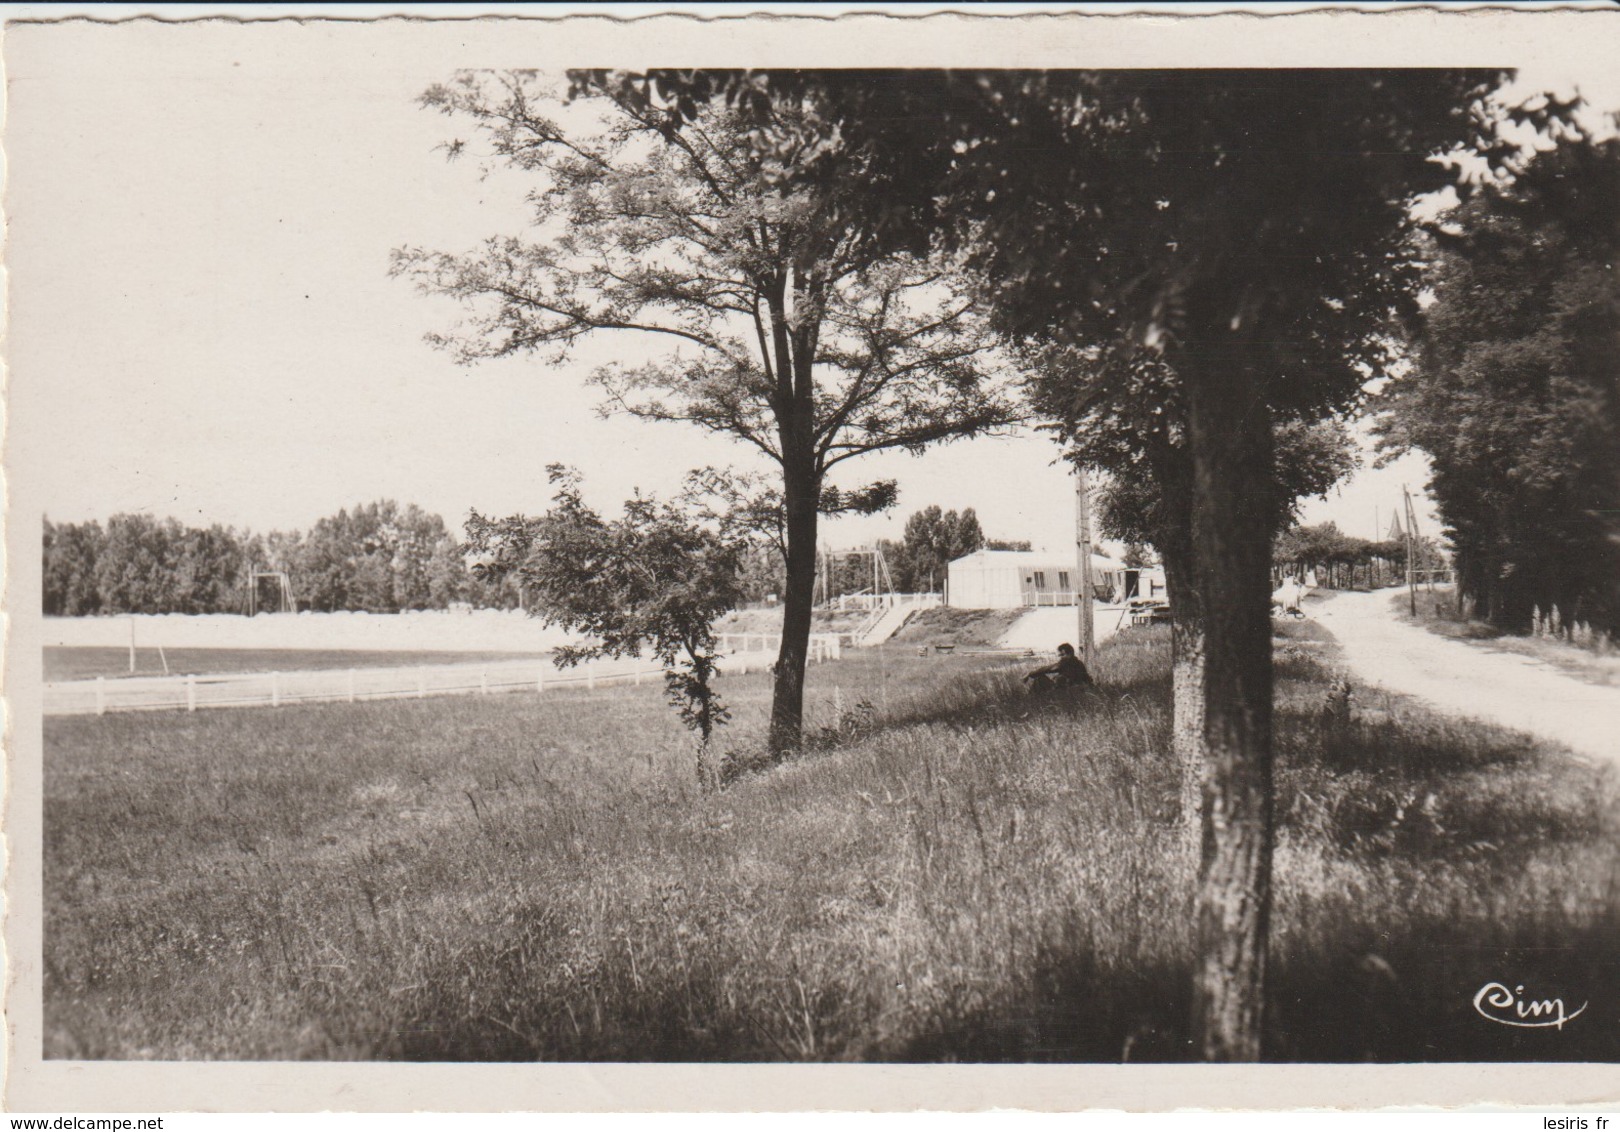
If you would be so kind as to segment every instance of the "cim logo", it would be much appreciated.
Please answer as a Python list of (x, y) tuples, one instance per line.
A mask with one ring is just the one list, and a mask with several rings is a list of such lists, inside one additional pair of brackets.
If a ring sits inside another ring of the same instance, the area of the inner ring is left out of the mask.
[(1536, 999), (1525, 997), (1523, 985), (1518, 985), (1511, 989), (1501, 983), (1495, 981), (1483, 985), (1473, 998), (1473, 1005), (1476, 1012), (1486, 1019), (1503, 1025), (1526, 1028), (1562, 1028), (1566, 1022), (1571, 1021), (1585, 1011), (1590, 1003), (1584, 1003), (1572, 1012), (1567, 1012), (1562, 998)]

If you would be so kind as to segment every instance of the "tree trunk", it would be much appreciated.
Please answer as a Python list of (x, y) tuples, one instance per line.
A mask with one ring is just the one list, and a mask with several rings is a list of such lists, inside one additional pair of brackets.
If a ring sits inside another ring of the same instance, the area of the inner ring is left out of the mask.
[(1512, 569), (1506, 569), (1499, 563), (1496, 573), (1496, 585), (1499, 595), (1492, 623), (1505, 633), (1523, 635), (1535, 630), (1536, 611), (1538, 595), (1532, 589), (1534, 582), (1533, 571), (1522, 562), (1514, 563)]
[(1200, 1055), (1208, 1061), (1255, 1061), (1261, 1054), (1273, 842), (1272, 685), (1268, 575), (1271, 538), (1272, 433), (1270, 415), (1251, 375), (1238, 368), (1220, 376), (1207, 372), (1188, 382), (1189, 436), (1195, 471), (1194, 546), (1205, 613), (1205, 767), (1202, 849), (1196, 912), (1197, 946), (1193, 993), (1193, 1036)]
[(784, 502), (787, 552), (781, 645), (776, 665), (768, 743), (773, 756), (779, 758), (799, 745), (802, 734), (805, 678), (814, 599), (816, 572), (819, 483), (811, 458), (784, 461)]
[[(1202, 834), (1202, 799), (1205, 758), (1204, 732), (1205, 628), (1203, 604), (1188, 530), (1161, 538), (1160, 553), (1164, 564), (1171, 610), (1172, 672), (1172, 753), (1179, 770), (1181, 804), (1180, 813), (1183, 852), (1188, 877), (1196, 876), (1200, 861)], [(1176, 509), (1184, 515), (1191, 502)]]
[(1204, 740), (1206, 647), (1204, 618), (1196, 613), (1184, 613), (1172, 605), (1172, 747), (1180, 778), (1182, 847), (1188, 877), (1196, 876), (1200, 865), (1203, 834), (1203, 799), (1206, 756)]
[[(798, 747), (802, 738), (804, 689), (817, 569), (817, 523), (823, 472), (815, 447), (816, 406), (813, 366), (823, 306), (822, 285), (800, 273), (789, 271), (774, 280), (768, 298), (776, 390), (773, 405), (781, 456), (786, 561), (781, 645), (776, 666), (768, 744), (771, 755), (777, 760)], [(828, 569), (829, 599), (833, 570)]]

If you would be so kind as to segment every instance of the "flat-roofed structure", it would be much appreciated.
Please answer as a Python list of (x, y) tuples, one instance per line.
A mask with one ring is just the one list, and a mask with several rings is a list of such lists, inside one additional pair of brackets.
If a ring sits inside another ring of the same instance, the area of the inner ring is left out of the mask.
[[(1079, 579), (1078, 563), (1073, 555), (1063, 556), (1035, 551), (980, 550), (948, 563), (946, 603), (953, 607), (987, 609), (1074, 605)], [(1121, 569), (1120, 563), (1101, 555), (1092, 554), (1093, 597), (1107, 597), (1112, 588), (1104, 577)]]

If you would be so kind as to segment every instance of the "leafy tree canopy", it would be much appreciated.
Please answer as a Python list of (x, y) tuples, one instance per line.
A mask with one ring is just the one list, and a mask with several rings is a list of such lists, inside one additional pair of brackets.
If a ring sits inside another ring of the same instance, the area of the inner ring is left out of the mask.
[(1584, 620), (1611, 634), (1620, 632), (1620, 278), (1614, 273), (1620, 247), (1620, 142), (1567, 138), (1511, 179), (1496, 184), (1432, 228), (1438, 259), (1433, 304), (1425, 311), (1420, 359), (1410, 377), (1391, 386), (1384, 439), (1393, 449), (1421, 448), (1433, 463), (1431, 489), (1457, 553), (1461, 587), (1477, 613), (1510, 630), (1528, 629), (1533, 610), (1558, 609), (1566, 626)]
[(908, 517), (897, 555), (897, 562), (891, 563), (896, 585), (904, 592), (936, 592), (943, 586), (949, 562), (984, 547), (985, 539), (974, 508), (944, 511), (937, 505), (930, 505)]
[[(671, 99), (652, 86), (588, 72), (575, 76), (575, 88), (600, 115), (588, 123), (577, 105), (566, 128), (536, 73), (464, 73), (424, 95), (425, 104), (480, 127), (499, 161), (533, 176), (531, 236), (493, 238), (472, 254), (448, 254), (407, 247), (395, 253), (394, 269), (428, 292), (460, 300), (470, 320), (433, 340), (462, 360), (534, 354), (554, 363), (569, 359), (582, 339), (607, 333), (639, 336), (669, 349), (600, 366), (591, 375), (610, 409), (653, 420), (687, 422), (740, 441), (779, 467), (786, 570), (783, 640), (773, 704), (773, 748), (794, 746), (802, 726), (803, 684), (815, 571), (817, 517), (831, 470), (865, 453), (896, 448), (918, 451), (935, 442), (985, 432), (1020, 416), (996, 343), (953, 258), (933, 240), (897, 240), (862, 219), (887, 193), (869, 154), (845, 148), (818, 101), (770, 91), (726, 100), (700, 78)], [(832, 179), (808, 173), (835, 159), (845, 175)]]
[(685, 499), (665, 502), (640, 495), (626, 503), (621, 518), (607, 520), (583, 501), (578, 473), (558, 465), (547, 468), (555, 490), (553, 506), (544, 516), (490, 520), (473, 511), (466, 525), (467, 547), (483, 560), (476, 569), (484, 578), (515, 576), (534, 600), (533, 613), (549, 623), (585, 636), (586, 642), (557, 649), (556, 664), (566, 667), (599, 656), (626, 657), (648, 655), (663, 664), (670, 701), (705, 745), (729, 714), (711, 684), (718, 664), (713, 622), (738, 604), (750, 533), (745, 524), (711, 520), (692, 508), (692, 480)]

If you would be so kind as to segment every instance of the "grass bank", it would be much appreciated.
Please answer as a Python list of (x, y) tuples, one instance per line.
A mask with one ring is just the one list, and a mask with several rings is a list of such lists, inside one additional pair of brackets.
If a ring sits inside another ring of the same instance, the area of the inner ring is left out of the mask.
[(917, 646), (949, 645), (955, 647), (995, 647), (1011, 626), (1028, 611), (1023, 608), (1008, 610), (979, 610), (950, 607), (935, 607), (920, 610), (913, 614), (894, 636), (895, 643)]
[[(1111, 641), (1095, 668), (1103, 687), (1080, 702), (1034, 708), (1017, 692), (1020, 667), (890, 648), (811, 670), (814, 748), (796, 762), (709, 796), (695, 790), (689, 748), (654, 689), (616, 688), (551, 699), (528, 695), (211, 713), (46, 720), (46, 1056), (59, 1057), (243, 1058), (1122, 1061), (1184, 1058), (1188, 880), (1174, 854), (1177, 787), (1168, 755), (1167, 637), (1144, 629)], [(1589, 1014), (1561, 1030), (1511, 1030), (1478, 1017), (1471, 998), (1489, 980), (1601, 1005), (1620, 993), (1620, 867), (1613, 779), (1509, 733), (1439, 719), (1395, 700), (1354, 701), (1351, 719), (1321, 713), (1335, 677), (1306, 622), (1279, 646), (1279, 840), (1269, 1055), (1285, 1060), (1616, 1060), (1620, 1038)], [(767, 686), (759, 676), (726, 680), (739, 744), (763, 732)]]
[(1392, 597), (1392, 606), (1401, 620), (1418, 625), (1439, 636), (1471, 642), (1474, 646), (1523, 656), (1549, 664), (1585, 682), (1603, 686), (1620, 686), (1620, 656), (1606, 638), (1599, 638), (1589, 645), (1578, 644), (1561, 638), (1541, 635), (1519, 636), (1505, 633), (1490, 623), (1468, 617), (1458, 611), (1455, 591), (1449, 588), (1436, 591), (1418, 590), (1415, 596), (1416, 614), (1412, 614), (1414, 601), (1404, 590)]

